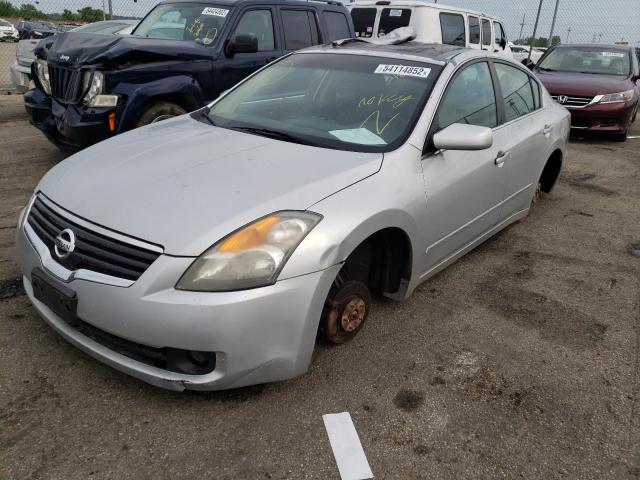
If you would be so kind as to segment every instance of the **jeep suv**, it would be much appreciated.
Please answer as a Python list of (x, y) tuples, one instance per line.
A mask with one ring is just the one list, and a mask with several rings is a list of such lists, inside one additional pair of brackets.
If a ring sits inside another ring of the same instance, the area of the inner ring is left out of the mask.
[(172, 0), (161, 3), (151, 10), (129, 37), (120, 37), (71, 32), (62, 34), (41, 43), (36, 50), (37, 61), (32, 64), (36, 87), (25, 94), (25, 105), (32, 123), (61, 149), (75, 151), (127, 130), (192, 111), (215, 99), (223, 92), (266, 64), (294, 50), (355, 36), (349, 11), (340, 3), (332, 1), (320, 2), (281, 0), (214, 0), (196, 1)]

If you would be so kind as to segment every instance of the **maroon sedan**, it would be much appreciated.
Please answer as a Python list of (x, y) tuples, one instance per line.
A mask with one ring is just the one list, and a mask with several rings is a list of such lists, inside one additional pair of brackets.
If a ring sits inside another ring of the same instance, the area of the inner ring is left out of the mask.
[(555, 100), (567, 108), (572, 114), (571, 129), (607, 133), (622, 141), (626, 140), (627, 133), (637, 114), (640, 90), (636, 84), (640, 77), (638, 60), (632, 48), (597, 44), (573, 44), (554, 46), (548, 50), (533, 69), (535, 73), (545, 86)]

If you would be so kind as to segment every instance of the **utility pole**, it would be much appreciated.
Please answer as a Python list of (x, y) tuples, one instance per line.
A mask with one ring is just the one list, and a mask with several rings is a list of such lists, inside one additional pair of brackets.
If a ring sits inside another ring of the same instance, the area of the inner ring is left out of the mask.
[(549, 45), (547, 46), (551, 46), (555, 27), (558, 9), (560, 0), (556, 0), (554, 12), (550, 31), (549, 38)]
[(525, 24), (526, 25), (525, 21), (526, 15), (526, 11), (523, 15), (523, 18), (521, 23), (520, 24), (521, 28), (518, 40), (520, 40), (522, 39), (522, 35)]
[(108, 0), (108, 4), (109, 18), (111, 20), (113, 20), (113, 15), (112, 0)]
[(530, 64), (531, 60), (531, 57), (533, 49), (533, 44), (536, 38), (537, 31), (539, 19), (542, 7), (543, 1), (544, 0), (540, 0), (539, 3), (538, 9), (534, 26), (534, 29), (531, 41), (530, 42), (530, 46), (527, 60), (527, 64)]
[(566, 42), (564, 43), (569, 43), (569, 38), (570, 34), (572, 31), (571, 27), (569, 27), (567, 31)]

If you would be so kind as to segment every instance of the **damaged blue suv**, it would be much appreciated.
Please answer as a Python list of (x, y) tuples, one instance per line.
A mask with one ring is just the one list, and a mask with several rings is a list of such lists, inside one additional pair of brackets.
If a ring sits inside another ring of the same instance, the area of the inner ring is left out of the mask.
[(200, 1), (170, 0), (158, 4), (139, 24), (130, 36), (123, 37), (71, 32), (57, 35), (40, 43), (35, 51), (37, 59), (31, 68), (36, 87), (25, 94), (25, 106), (32, 123), (46, 135), (49, 140), (63, 150), (76, 151), (122, 132), (197, 109), (272, 60), (298, 49), (354, 36), (353, 25), (348, 11), (341, 3), (333, 1), (263, 0), (224, 0)]

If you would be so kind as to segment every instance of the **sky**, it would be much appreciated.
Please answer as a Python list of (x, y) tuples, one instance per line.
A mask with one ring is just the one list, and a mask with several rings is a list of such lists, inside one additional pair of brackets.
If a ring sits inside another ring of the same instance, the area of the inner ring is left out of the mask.
[[(558, 11), (555, 34), (560, 35), (563, 41), (585, 42), (598, 41), (610, 43), (624, 39), (634, 46), (640, 46), (640, 0), (543, 0), (537, 36), (549, 36), (555, 4), (558, 2)], [(503, 19), (509, 40), (518, 39), (524, 15), (523, 36), (532, 36), (539, 0), (438, 0), (439, 3), (483, 11)], [(108, 0), (38, 0), (40, 9), (48, 13), (61, 12), (64, 8), (74, 11), (85, 6), (101, 9)], [(160, 0), (112, 0), (114, 15), (120, 15), (141, 17)], [(8, 0), (17, 5), (24, 3), (35, 3), (35, 0)]]

